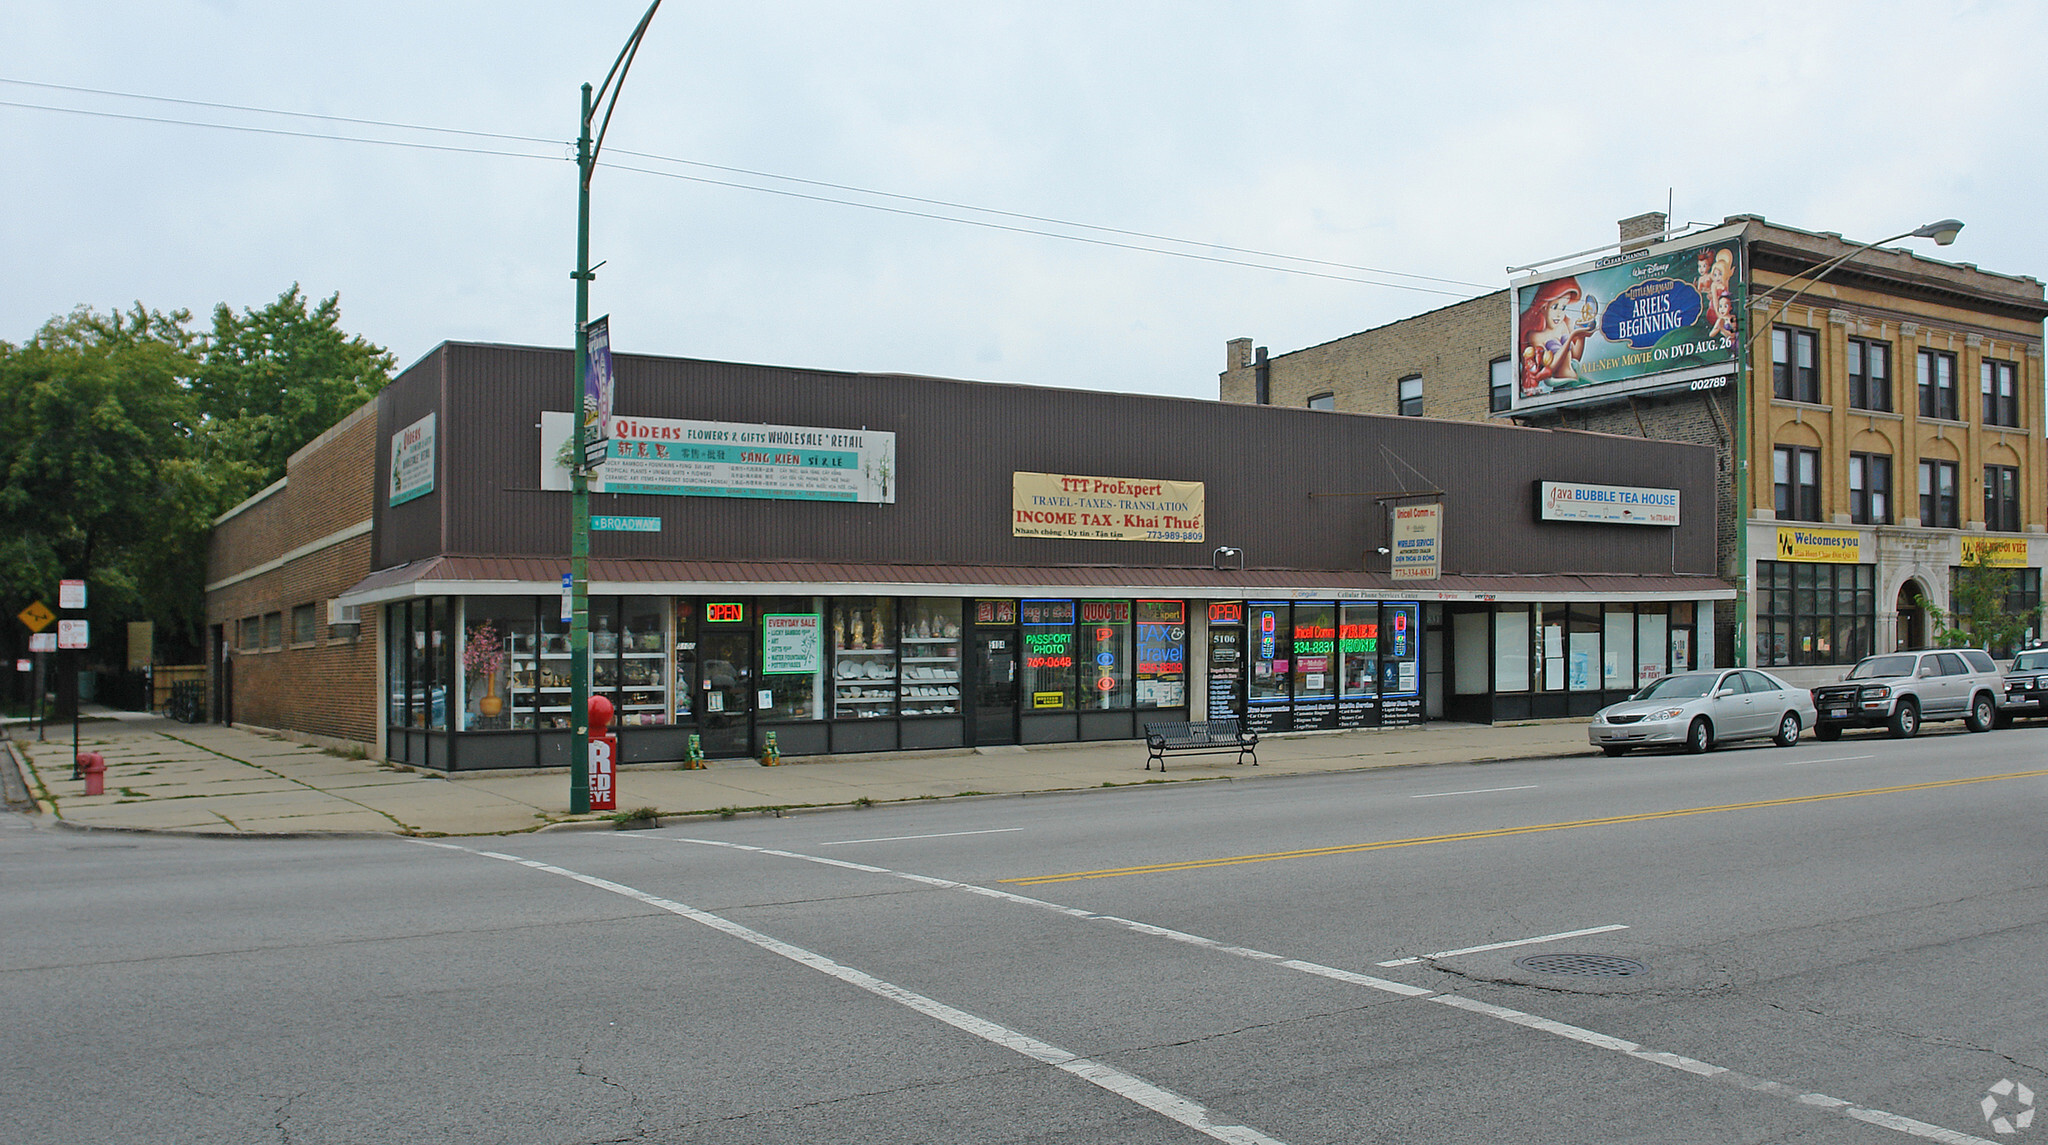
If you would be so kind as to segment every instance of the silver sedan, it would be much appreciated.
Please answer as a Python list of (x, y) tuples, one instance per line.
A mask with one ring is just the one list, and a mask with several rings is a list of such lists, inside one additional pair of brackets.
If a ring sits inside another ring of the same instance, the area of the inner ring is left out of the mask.
[(1792, 686), (1767, 673), (1751, 669), (1723, 669), (1672, 674), (1654, 681), (1623, 702), (1609, 706), (1596, 713), (1589, 728), (1589, 742), (1614, 757), (1637, 747), (1680, 746), (1693, 753), (1705, 752), (1718, 743), (1769, 737), (1780, 746), (1792, 746), (1804, 728), (1813, 726), (1817, 714), (1809, 690)]

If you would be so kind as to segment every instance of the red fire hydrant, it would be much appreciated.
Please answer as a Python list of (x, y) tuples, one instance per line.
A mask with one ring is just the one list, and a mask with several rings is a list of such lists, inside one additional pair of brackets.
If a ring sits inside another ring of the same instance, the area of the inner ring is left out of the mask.
[(106, 770), (106, 764), (102, 754), (95, 752), (81, 752), (77, 759), (77, 766), (84, 778), (86, 795), (104, 795), (104, 774)]

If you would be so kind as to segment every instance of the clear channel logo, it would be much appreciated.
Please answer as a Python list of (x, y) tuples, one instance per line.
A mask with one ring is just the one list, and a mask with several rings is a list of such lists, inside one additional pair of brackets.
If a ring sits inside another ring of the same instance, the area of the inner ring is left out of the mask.
[(2002, 1079), (1990, 1087), (1980, 1106), (1984, 1119), (1995, 1132), (2002, 1135), (2015, 1133), (2031, 1126), (2035, 1116), (2034, 1091), (2024, 1084), (2008, 1079)]

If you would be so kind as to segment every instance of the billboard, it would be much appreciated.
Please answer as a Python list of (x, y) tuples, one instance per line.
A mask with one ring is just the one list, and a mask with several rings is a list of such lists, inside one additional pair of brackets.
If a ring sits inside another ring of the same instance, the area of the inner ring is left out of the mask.
[[(631, 417), (612, 415), (605, 465), (590, 478), (592, 493), (642, 493), (663, 495), (894, 503), (895, 433), (884, 431)], [(540, 485), (547, 490), (570, 489), (568, 442), (575, 426), (570, 412), (543, 410), (541, 417)], [(629, 526), (622, 531), (641, 531), (645, 526)]]
[(1117, 478), (1013, 471), (1012, 536), (1075, 539), (1199, 543), (1205, 539), (1205, 485), (1201, 482)]
[(1746, 303), (1746, 276), (1740, 226), (1727, 227), (1572, 268), (1519, 279), (1512, 286), (1513, 341), (1516, 375), (1512, 407), (1519, 410), (1567, 405), (1734, 374), (1742, 354), (1741, 316)]

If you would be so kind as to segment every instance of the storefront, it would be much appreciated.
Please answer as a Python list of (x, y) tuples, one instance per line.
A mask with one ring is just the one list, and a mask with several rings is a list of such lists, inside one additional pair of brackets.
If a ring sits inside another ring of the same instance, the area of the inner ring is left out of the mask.
[[(1695, 665), (1699, 619), (1733, 592), (1713, 575), (1712, 520), (1676, 507), (1711, 504), (1711, 450), (1624, 437), (883, 375), (854, 375), (619, 355), (613, 440), (592, 497), (588, 679), (614, 706), (624, 762), (757, 756), (770, 741), (786, 757), (1140, 738), (1145, 722), (1239, 715), (1265, 734), (1575, 714), (1657, 669)], [(208, 609), (225, 632), (250, 612), (314, 610), (356, 618), (381, 670), (309, 694), (290, 685), (293, 658), (322, 644), (232, 651), (238, 719), (290, 731), (300, 707), (369, 704), (378, 754), (395, 761), (453, 770), (566, 765), (570, 739), (566, 440), (569, 357), (561, 351), (447, 343), (408, 370), (376, 399), (374, 424), (305, 451), (283, 482), (217, 525)], [(359, 568), (324, 601), (270, 603), (315, 548), (273, 539), (298, 505), (358, 497), (368, 487), (366, 519), (327, 538), (369, 536)], [(1656, 520), (1554, 512), (1558, 482), (1584, 496), (1670, 504)]]

